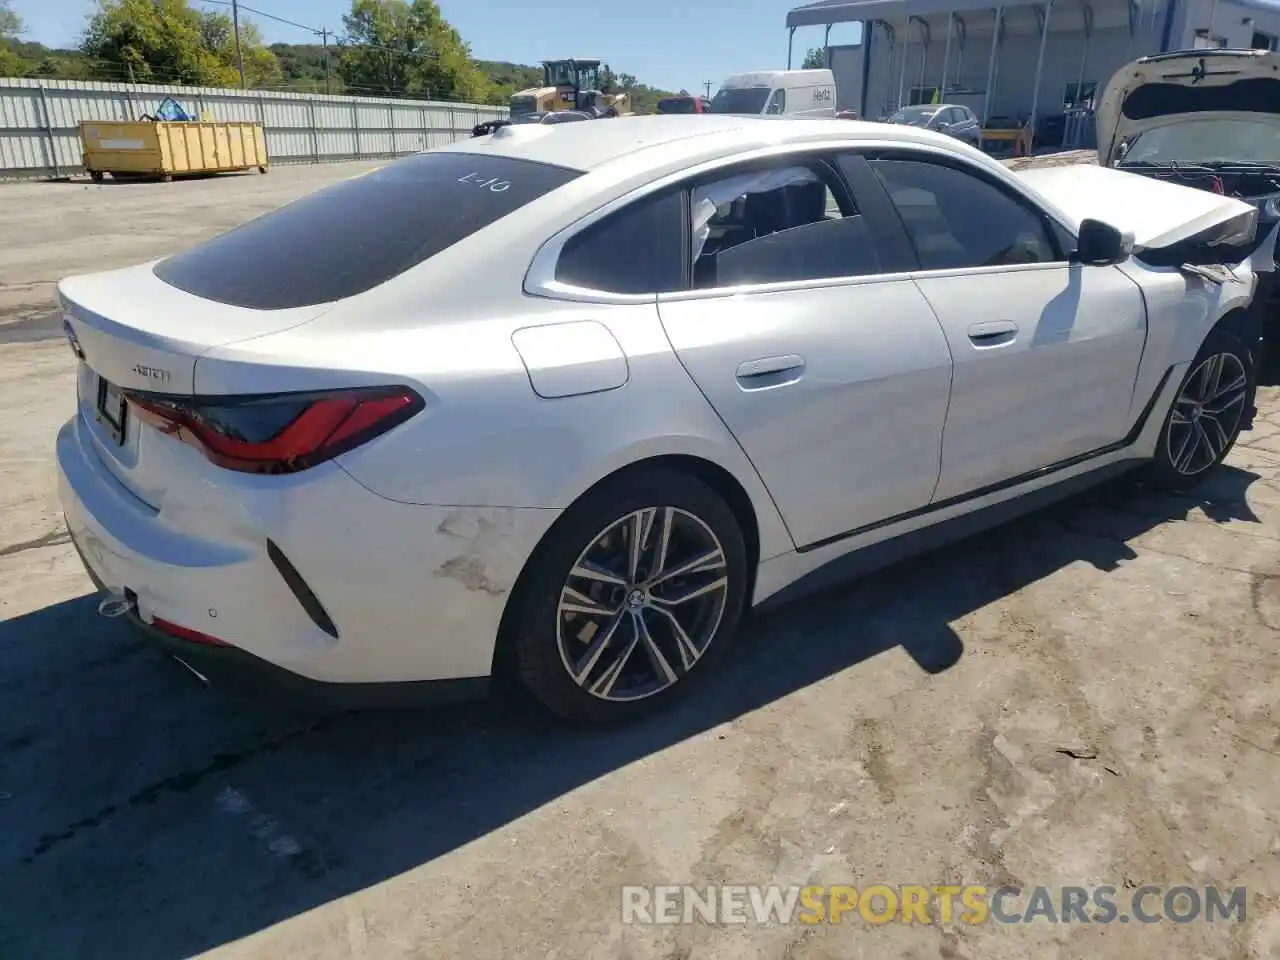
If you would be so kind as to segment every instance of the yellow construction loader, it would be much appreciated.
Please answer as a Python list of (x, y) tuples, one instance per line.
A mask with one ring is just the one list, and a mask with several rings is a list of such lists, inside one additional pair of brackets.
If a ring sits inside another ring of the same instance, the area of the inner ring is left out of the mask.
[(621, 92), (605, 92), (601, 90), (602, 73), (609, 68), (596, 58), (569, 58), (543, 61), (543, 86), (519, 91), (511, 96), (510, 109), (512, 121), (527, 115), (570, 110), (585, 113), (596, 119), (617, 117), (631, 112), (628, 95)]

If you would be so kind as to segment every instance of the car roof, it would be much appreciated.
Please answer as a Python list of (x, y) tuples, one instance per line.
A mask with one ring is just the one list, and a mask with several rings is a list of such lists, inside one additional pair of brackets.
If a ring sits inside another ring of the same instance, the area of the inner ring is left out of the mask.
[(436, 150), (506, 156), (586, 171), (591, 171), (623, 157), (633, 158), (638, 151), (652, 150), (653, 167), (665, 167), (676, 161), (692, 164), (770, 144), (837, 139), (855, 144), (863, 140), (891, 140), (937, 146), (948, 138), (915, 128), (832, 118), (812, 119), (705, 114), (620, 117), (584, 123), (557, 124), (554, 131), (541, 124), (515, 124), (502, 127), (493, 135), (459, 141)]

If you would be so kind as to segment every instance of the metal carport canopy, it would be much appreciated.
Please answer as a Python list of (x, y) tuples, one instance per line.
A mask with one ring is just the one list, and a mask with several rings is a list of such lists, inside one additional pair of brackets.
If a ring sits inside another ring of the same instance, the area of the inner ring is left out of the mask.
[[(787, 15), (786, 26), (793, 29), (799, 27), (871, 20), (901, 19), (913, 15), (941, 14), (998, 7), (1043, 6), (1046, 0), (1010, 0), (1002, 4), (994, 0), (819, 0), (793, 9)], [(1280, 0), (1223, 0), (1240, 8), (1280, 13)]]
[[(797, 27), (872, 20), (887, 20), (902, 19), (912, 15), (920, 16), (981, 9), (991, 10), (1000, 5), (1006, 9), (1023, 6), (1043, 6), (1046, 0), (1006, 0), (1002, 3), (992, 0), (821, 0), (791, 10), (787, 15), (786, 26), (793, 29)], [(1255, 0), (1278, 6), (1275, 0)]]

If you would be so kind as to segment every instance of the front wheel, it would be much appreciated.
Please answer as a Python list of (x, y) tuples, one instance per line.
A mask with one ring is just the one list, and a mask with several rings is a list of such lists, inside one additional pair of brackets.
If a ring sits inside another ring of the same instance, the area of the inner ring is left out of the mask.
[(742, 533), (733, 512), (719, 495), (693, 476), (664, 469), (620, 477), (591, 491), (565, 513), (533, 559), (511, 620), (513, 665), (518, 678), (542, 703), (567, 720), (601, 724), (625, 722), (658, 709), (690, 688), (723, 653), (741, 617), (746, 598), (748, 564)]
[(1256, 388), (1256, 374), (1253, 353), (1237, 335), (1223, 328), (1217, 328), (1209, 334), (1191, 366), (1169, 411), (1150, 470), (1150, 477), (1156, 484), (1172, 489), (1183, 489), (1198, 483), (1228, 455), (1253, 405)]

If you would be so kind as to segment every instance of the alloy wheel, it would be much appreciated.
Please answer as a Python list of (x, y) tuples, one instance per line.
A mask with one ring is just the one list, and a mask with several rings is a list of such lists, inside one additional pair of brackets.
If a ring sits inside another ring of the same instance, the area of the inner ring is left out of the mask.
[(562, 587), (556, 614), (558, 650), (565, 669), (579, 688), (606, 701), (637, 701), (668, 689), (697, 664), (714, 639), (724, 612), (729, 586), (727, 560), (722, 544), (709, 526), (694, 514), (674, 506), (639, 509), (617, 520), (600, 532), (579, 556)]
[(1167, 434), (1167, 455), (1174, 469), (1184, 476), (1194, 476), (1216, 463), (1235, 436), (1243, 416), (1247, 391), (1247, 375), (1241, 360), (1233, 354), (1224, 352), (1207, 357), (1189, 377), (1174, 404)]

